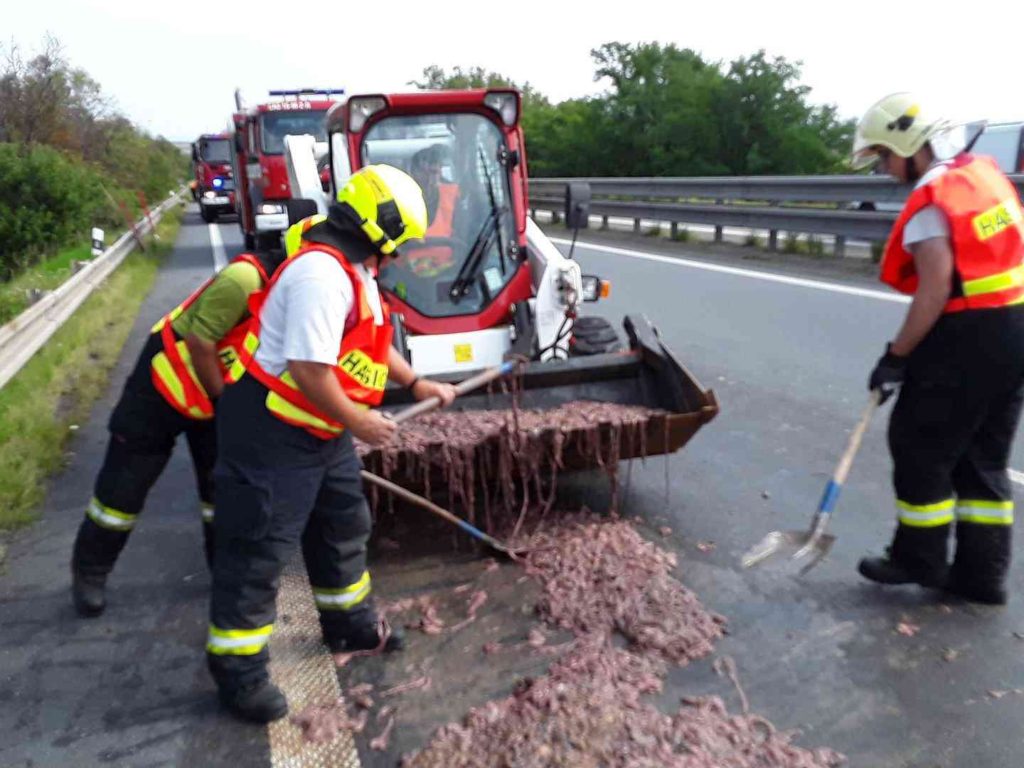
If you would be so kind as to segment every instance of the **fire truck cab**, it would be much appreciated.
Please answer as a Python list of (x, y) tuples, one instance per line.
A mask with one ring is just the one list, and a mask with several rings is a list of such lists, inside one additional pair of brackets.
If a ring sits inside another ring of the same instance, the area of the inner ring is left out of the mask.
[(202, 218), (209, 223), (214, 222), (220, 214), (233, 212), (235, 207), (235, 191), (232, 164), (231, 137), (226, 133), (220, 134), (202, 134), (192, 145), (192, 158), (194, 182), (193, 193), (199, 205)]
[(235, 93), (236, 111), (232, 116), (233, 167), (237, 190), (236, 207), (246, 249), (266, 249), (278, 247), (282, 231), (288, 227), (287, 201), (291, 196), (284, 156), (284, 138), (289, 135), (313, 135), (322, 155), (327, 151), (326, 117), (328, 109), (337, 102), (331, 96), (345, 93), (342, 89), (302, 89), (269, 91), (274, 100), (248, 108), (244, 108), (239, 91)]

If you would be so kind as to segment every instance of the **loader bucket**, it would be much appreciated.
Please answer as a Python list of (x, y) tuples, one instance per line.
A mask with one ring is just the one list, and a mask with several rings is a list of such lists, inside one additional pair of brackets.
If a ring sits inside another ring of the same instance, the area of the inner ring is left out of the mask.
[[(685, 445), (702, 426), (716, 416), (719, 407), (712, 391), (704, 389), (664, 344), (650, 322), (643, 315), (630, 315), (623, 320), (630, 347), (627, 351), (523, 364), (518, 387), (497, 388), (460, 397), (440, 418), (455, 419), (453, 412), (506, 411), (512, 408), (514, 398), (520, 411), (534, 418), (524, 420), (533, 438), (540, 438), (543, 446), (534, 439), (530, 451), (549, 448), (557, 441), (557, 461), (559, 470), (580, 470), (601, 467), (605, 462), (673, 453)], [(412, 402), (404, 389), (389, 392), (383, 405), (388, 410)], [(627, 425), (619, 422), (616, 409), (593, 408), (598, 402), (633, 407), (626, 410)], [(441, 440), (433, 452), (435, 462), (443, 462), (452, 449)], [(369, 466), (381, 467), (379, 451), (370, 451), (364, 454)], [(402, 470), (406, 458), (392, 455), (388, 462), (393, 470)], [(419, 469), (397, 472), (410, 480), (422, 474)], [(584, 420), (592, 414), (595, 421), (582, 424), (578, 415), (585, 410)], [(470, 374), (434, 377), (454, 381)], [(550, 420), (537, 418), (537, 411), (553, 414)], [(570, 414), (578, 417), (560, 420), (557, 414)]]

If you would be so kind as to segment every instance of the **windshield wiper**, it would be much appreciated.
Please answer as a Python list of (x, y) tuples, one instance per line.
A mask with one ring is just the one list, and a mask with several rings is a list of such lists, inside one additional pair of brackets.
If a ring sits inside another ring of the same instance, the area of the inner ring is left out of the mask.
[(471, 286), (475, 280), (484, 261), (483, 257), (490, 248), (496, 234), (498, 240), (499, 260), (502, 275), (505, 273), (504, 256), (504, 240), (501, 225), (502, 217), (508, 210), (508, 206), (499, 206), (497, 202), (492, 179), (487, 166), (483, 148), (479, 146), (478, 151), (481, 161), (481, 166), (487, 182), (490, 207), (490, 212), (459, 270), (450, 288), (449, 295), (453, 303), (457, 303), (468, 294)]
[(494, 235), (498, 228), (499, 216), (499, 211), (493, 207), (460, 267), (458, 272), (450, 287), (449, 294), (453, 304), (456, 304), (469, 293), (470, 288), (477, 275), (484, 256), (492, 244)]

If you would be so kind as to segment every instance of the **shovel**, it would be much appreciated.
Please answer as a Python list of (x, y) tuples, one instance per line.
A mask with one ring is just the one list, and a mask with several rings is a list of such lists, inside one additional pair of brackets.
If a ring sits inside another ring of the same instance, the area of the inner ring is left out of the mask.
[[(417, 505), (455, 525), (470, 535), (498, 552), (507, 556), (513, 560), (517, 559), (515, 551), (452, 513), (429, 500), (375, 474), (362, 469), (361, 474), (364, 481), (374, 484), (409, 502)], [(455, 386), (457, 396), (463, 395), (514, 371), (518, 364), (514, 360), (486, 370), (475, 376), (461, 382)], [(432, 397), (401, 410), (390, 417), (397, 425), (433, 410), (440, 406), (441, 400), (436, 397)]]
[(776, 555), (789, 555), (790, 560), (799, 561), (810, 558), (799, 571), (803, 575), (825, 558), (834, 544), (835, 536), (825, 533), (827, 525), (870, 420), (880, 401), (880, 390), (874, 390), (859, 422), (850, 437), (846, 448), (825, 490), (809, 529), (805, 531), (774, 531), (768, 534), (744, 555), (741, 562), (744, 568), (755, 566)]

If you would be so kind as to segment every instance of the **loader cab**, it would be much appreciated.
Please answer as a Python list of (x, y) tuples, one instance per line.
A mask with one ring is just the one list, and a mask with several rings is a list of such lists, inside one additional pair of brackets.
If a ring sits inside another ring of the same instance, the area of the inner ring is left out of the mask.
[(429, 215), (426, 238), (402, 245), (400, 257), (382, 265), (378, 281), (396, 310), (402, 313), (411, 333), (438, 334), (481, 330), (508, 323), (513, 305), (531, 296), (530, 274), (526, 259), (526, 165), (520, 121), (520, 94), (508, 89), (355, 96), (327, 118), (334, 188), (339, 188), (353, 169), (382, 162), (410, 173), (423, 187)]

